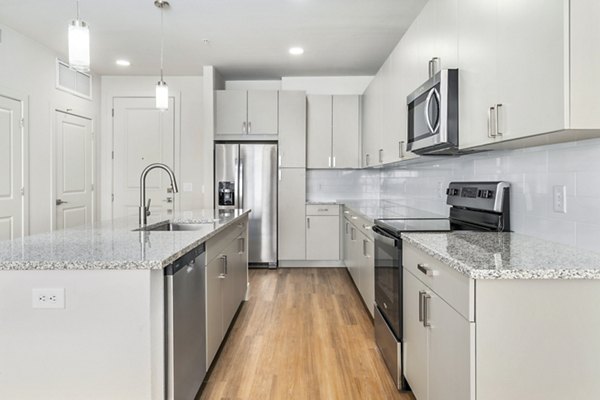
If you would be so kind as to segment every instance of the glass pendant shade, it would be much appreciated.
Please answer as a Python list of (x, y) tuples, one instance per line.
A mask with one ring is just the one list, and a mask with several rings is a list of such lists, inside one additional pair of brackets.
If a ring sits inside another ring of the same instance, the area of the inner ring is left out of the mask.
[(69, 59), (69, 64), (78, 71), (88, 72), (90, 69), (90, 40), (89, 29), (86, 23), (82, 20), (76, 19), (69, 24), (68, 35)]
[(166, 83), (161, 79), (156, 86), (156, 108), (162, 110), (167, 110), (168, 108), (169, 98), (168, 87)]

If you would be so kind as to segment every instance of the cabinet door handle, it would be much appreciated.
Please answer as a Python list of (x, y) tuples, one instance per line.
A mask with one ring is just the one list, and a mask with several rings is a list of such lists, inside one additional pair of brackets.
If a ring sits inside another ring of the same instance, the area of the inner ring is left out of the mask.
[(348, 234), (349, 232), (349, 223), (347, 222), (345, 222), (345, 234)]
[(423, 296), (423, 326), (426, 327), (430, 327), (431, 325), (429, 321), (429, 300), (431, 299), (431, 295), (424, 293)]
[(280, 168), (278, 171), (278, 180), (281, 181), (282, 179), (282, 171)]
[(218, 278), (221, 279), (225, 279), (227, 275), (226, 272), (227, 255), (222, 255), (220, 258), (222, 263), (221, 268), (222, 266), (222, 271), (219, 275)]
[(382, 163), (383, 163), (383, 149), (380, 149), (379, 152), (379, 162)]
[(502, 136), (503, 134), (500, 130), (499, 120), (499, 116), (500, 110), (503, 105), (501, 104), (496, 104), (495, 111), (495, 123), (496, 135), (498, 136)]
[(246, 134), (247, 132), (246, 126), (246, 122), (244, 121), (242, 124), (242, 134)]
[(419, 291), (419, 322), (423, 322), (423, 297), (425, 293), (424, 291)]
[(366, 166), (369, 166), (370, 156), (371, 155), (367, 154), (365, 156), (365, 160)]
[(310, 229), (310, 218), (307, 218), (307, 228)]
[(488, 121), (488, 137), (490, 138), (494, 138), (495, 136), (493, 129), (492, 114), (493, 113), (495, 108), (493, 107), (489, 107), (488, 110), (487, 123)]
[(351, 240), (354, 241), (355, 239), (355, 228), (353, 227), (351, 227)]
[(243, 238), (239, 238), (239, 254), (243, 254), (245, 251), (245, 238), (241, 237)]
[(248, 128), (247, 133), (250, 134), (251, 134), (252, 130), (252, 126), (250, 120), (248, 123)]
[(328, 167), (330, 167), (331, 169), (332, 164), (331, 162), (332, 160), (330, 155), (328, 158)]
[(281, 167), (282, 163), (282, 155), (281, 153), (278, 157), (278, 166)]
[(400, 141), (399, 144), (399, 158), (404, 158), (404, 141)]
[(417, 269), (424, 274), (431, 277), (433, 276), (433, 270), (430, 268), (425, 264), (423, 264), (419, 263), (418, 265), (417, 263)]
[(333, 156), (333, 166), (335, 169), (336, 165), (336, 158), (337, 157)]
[(363, 256), (368, 258), (367, 250), (368, 242), (367, 240), (363, 239)]

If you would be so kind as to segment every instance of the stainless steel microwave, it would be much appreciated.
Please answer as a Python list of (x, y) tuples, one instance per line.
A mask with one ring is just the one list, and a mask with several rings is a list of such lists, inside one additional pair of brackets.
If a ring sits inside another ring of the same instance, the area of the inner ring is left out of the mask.
[(435, 155), (454, 154), (458, 152), (459, 139), (458, 134), (458, 69), (442, 69), (407, 97), (408, 113), (408, 128), (407, 149), (417, 154), (424, 155)]

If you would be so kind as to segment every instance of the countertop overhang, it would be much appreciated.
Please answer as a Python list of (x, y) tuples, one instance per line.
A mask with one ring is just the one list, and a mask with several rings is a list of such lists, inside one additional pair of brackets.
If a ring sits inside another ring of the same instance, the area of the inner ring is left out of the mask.
[(251, 210), (206, 210), (180, 211), (167, 218), (151, 220), (151, 225), (167, 221), (181, 223), (203, 223), (202, 229), (191, 231), (134, 231), (139, 228), (137, 216), (100, 222), (89, 228), (83, 227), (56, 231), (48, 233), (31, 235), (21, 239), (0, 242), (0, 270), (142, 270), (161, 269), (188, 251), (205, 242), (250, 213)]

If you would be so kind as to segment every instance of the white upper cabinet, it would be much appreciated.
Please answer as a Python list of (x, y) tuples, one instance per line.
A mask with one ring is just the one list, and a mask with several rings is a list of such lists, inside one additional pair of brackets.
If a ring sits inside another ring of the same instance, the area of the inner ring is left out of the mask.
[(258, 90), (252, 90), (248, 92), (248, 117), (247, 134), (278, 134), (278, 91)]
[(335, 168), (358, 168), (360, 165), (360, 154), (359, 150), (360, 132), (360, 97), (356, 95), (334, 95), (332, 101), (332, 112), (333, 116), (332, 121), (332, 166)]
[(377, 74), (370, 83), (365, 92), (363, 98), (362, 140), (362, 166), (367, 167), (380, 165), (381, 152), (383, 107), (383, 97), (384, 83), (381, 74)]
[(330, 168), (332, 165), (332, 96), (328, 95), (307, 95), (307, 168)]
[[(594, 63), (590, 63), (597, 51), (596, 47), (600, 37), (597, 21), (600, 17), (600, 6), (594, 0), (459, 0), (459, 66), (460, 118), (459, 139), (461, 149), (484, 145), (488, 148), (520, 147), (572, 140), (594, 136), (600, 127), (600, 104), (590, 96), (589, 88), (600, 89), (600, 79), (596, 73), (591, 73)], [(531, 138), (544, 133), (552, 133), (552, 137)], [(527, 141), (511, 141), (528, 137)], [(575, 132), (583, 128), (588, 132)]]
[(565, 66), (564, 62), (565, 40), (569, 40), (564, 33), (567, 16), (564, 2), (543, 0), (498, 0), (497, 33), (497, 105), (495, 111), (498, 115), (497, 135), (502, 139), (510, 139), (563, 129), (565, 125), (564, 103), (565, 99)]
[(308, 101), (307, 148), (307, 168), (358, 168), (360, 164), (359, 142), (360, 138), (360, 96), (356, 95), (310, 95), (306, 97)]
[(216, 99), (215, 134), (245, 134), (247, 121), (247, 92), (235, 90), (218, 90), (215, 94)]
[(216, 104), (215, 135), (248, 134), (257, 134), (276, 135), (278, 132), (278, 91), (262, 90), (245, 91), (233, 90), (218, 90), (216, 93)]
[(497, 69), (496, 38), (497, 34), (496, 23), (496, 0), (460, 0), (459, 11), (459, 56), (460, 60), (459, 81), (459, 145), (462, 149), (486, 143), (490, 141), (489, 125), (492, 121), (493, 107), (497, 98), (497, 87), (496, 83)]
[(306, 97), (305, 92), (299, 91), (281, 91), (279, 94), (279, 134), (278, 138), (279, 144), (279, 155), (278, 166), (281, 168), (304, 168), (306, 165)]

